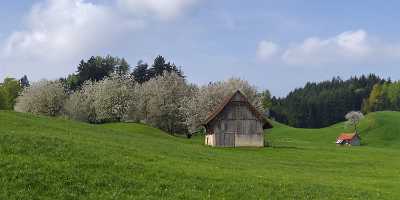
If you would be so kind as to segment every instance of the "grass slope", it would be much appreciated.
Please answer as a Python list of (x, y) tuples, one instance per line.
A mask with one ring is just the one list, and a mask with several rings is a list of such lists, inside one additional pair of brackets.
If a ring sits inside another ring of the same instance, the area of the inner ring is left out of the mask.
[(157, 129), (138, 124), (117, 124), (93, 125), (60, 119), (49, 118), (11, 112), (0, 112), (0, 199), (231, 199), (400, 199), (398, 187), (400, 180), (400, 113), (384, 112), (370, 114), (361, 124), (361, 136), (365, 145), (358, 147), (337, 147), (334, 143), (337, 135), (345, 130), (343, 124), (321, 129), (297, 129), (276, 123), (274, 128), (266, 137), (272, 147), (259, 149), (253, 148), (224, 149), (207, 147), (202, 144), (203, 138), (198, 136), (191, 140), (169, 136)]

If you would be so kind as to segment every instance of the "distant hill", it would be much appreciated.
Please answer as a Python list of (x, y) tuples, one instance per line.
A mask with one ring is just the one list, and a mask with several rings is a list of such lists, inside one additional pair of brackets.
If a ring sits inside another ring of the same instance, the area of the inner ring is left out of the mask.
[[(377, 112), (368, 114), (362, 121), (359, 126), (360, 126), (359, 132), (362, 139), (362, 145), (374, 147), (400, 147), (400, 112), (382, 111), (384, 112)], [(332, 144), (339, 133), (346, 132), (354, 132), (346, 127), (344, 123), (339, 123), (326, 128), (316, 129), (311, 129), (293, 128), (277, 122), (274, 122), (275, 129), (272, 130), (272, 135), (274, 140), (290, 137), (290, 138), (305, 142), (314, 143), (312, 146), (325, 145)], [(297, 142), (295, 145), (299, 145)]]
[(336, 147), (335, 142), (336, 135), (345, 131), (342, 123), (323, 129), (299, 129), (276, 123), (274, 129), (265, 135), (271, 147), (263, 148), (213, 148), (203, 145), (203, 136), (195, 136), (192, 140), (171, 136), (159, 130), (145, 125), (129, 123), (94, 125), (57, 118), (40, 117), (27, 114), (0, 111), (0, 199), (232, 199), (400, 199), (400, 193), (398, 189), (400, 162), (398, 158), (400, 154), (400, 113), (390, 112), (382, 112), (369, 114), (361, 125), (361, 135), (364, 145), (360, 147)]

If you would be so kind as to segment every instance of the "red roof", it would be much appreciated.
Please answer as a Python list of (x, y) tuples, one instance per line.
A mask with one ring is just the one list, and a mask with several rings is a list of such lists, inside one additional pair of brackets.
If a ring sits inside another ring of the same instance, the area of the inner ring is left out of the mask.
[(336, 139), (339, 140), (350, 140), (354, 139), (354, 137), (358, 134), (354, 133), (343, 133)]

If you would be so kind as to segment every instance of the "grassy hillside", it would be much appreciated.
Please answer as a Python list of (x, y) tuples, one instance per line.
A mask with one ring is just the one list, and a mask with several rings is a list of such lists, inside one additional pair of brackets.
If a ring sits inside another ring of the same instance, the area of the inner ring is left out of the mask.
[[(363, 119), (359, 126), (359, 130), (362, 140), (362, 145), (369, 147), (382, 147), (386, 148), (391, 147), (400, 149), (400, 112), (378, 112), (367, 115), (365, 119)], [(269, 139), (273, 140), (272, 144), (282, 145), (283, 144), (295, 146), (304, 146), (312, 148), (320, 148), (326, 146), (330, 148), (335, 140), (339, 133), (346, 132), (352, 132), (352, 130), (348, 129), (344, 123), (340, 123), (327, 128), (317, 129), (302, 129), (289, 127), (280, 123), (274, 122), (275, 127), (272, 131), (271, 138)]]
[(336, 136), (345, 130), (343, 124), (321, 129), (296, 129), (275, 123), (275, 127), (266, 137), (271, 146), (267, 148), (247, 148), (233, 149), (213, 148), (204, 146), (202, 137), (198, 136), (191, 140), (169, 136), (157, 129), (137, 124), (117, 124), (93, 125), (60, 119), (56, 119), (9, 112), (0, 112), (0, 199), (399, 199), (400, 167), (400, 113), (390, 112), (372, 113), (361, 124), (361, 135), (364, 145), (360, 147), (338, 147), (334, 144)]

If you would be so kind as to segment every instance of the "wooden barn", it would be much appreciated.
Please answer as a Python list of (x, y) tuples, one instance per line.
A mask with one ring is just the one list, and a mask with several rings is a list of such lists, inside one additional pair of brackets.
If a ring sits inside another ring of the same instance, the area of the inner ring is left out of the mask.
[(205, 126), (206, 130), (205, 144), (207, 145), (221, 147), (264, 147), (264, 129), (272, 128), (272, 126), (268, 120), (251, 104), (243, 93), (238, 91), (231, 96), (226, 98), (223, 102), (207, 119), (203, 125)]
[(336, 143), (338, 145), (346, 145), (359, 146), (361, 144), (361, 140), (360, 136), (356, 133), (343, 133), (337, 138)]

